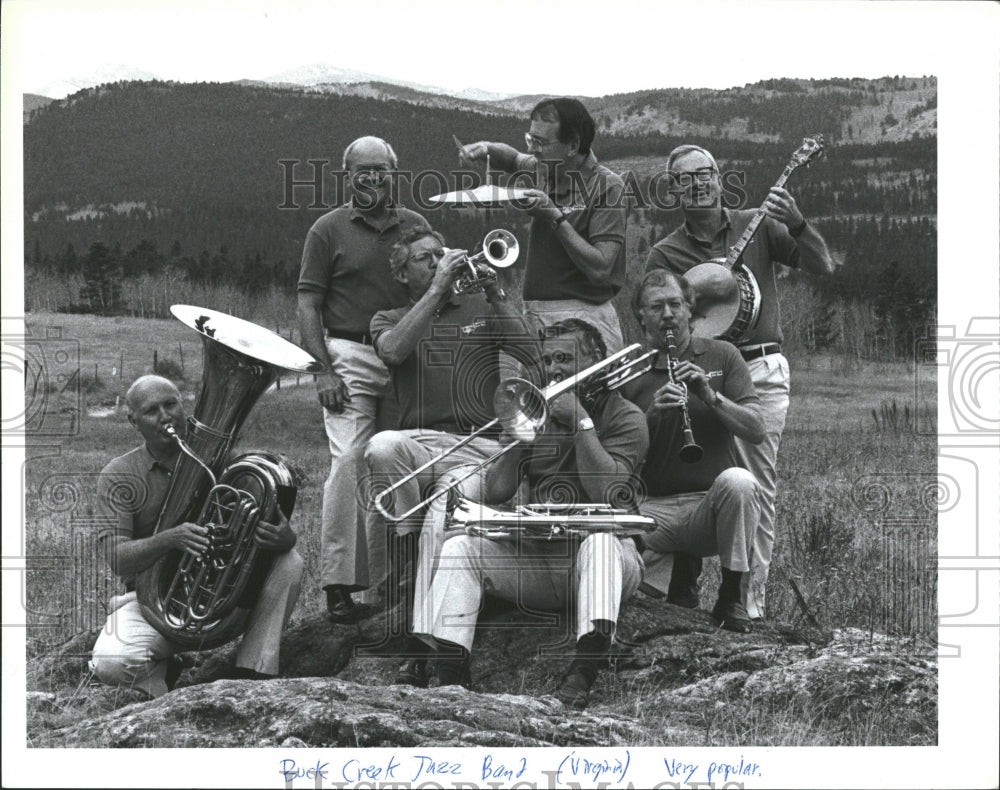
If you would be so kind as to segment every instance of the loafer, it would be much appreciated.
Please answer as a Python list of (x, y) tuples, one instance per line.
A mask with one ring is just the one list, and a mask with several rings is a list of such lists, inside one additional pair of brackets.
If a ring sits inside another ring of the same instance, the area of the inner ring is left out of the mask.
[(326, 616), (329, 621), (338, 624), (351, 624), (359, 621), (361, 613), (359, 608), (352, 599), (350, 594), (342, 589), (332, 588), (327, 588), (327, 611)]
[(575, 709), (582, 710), (586, 708), (589, 702), (589, 696), (592, 683), (581, 671), (571, 670), (563, 679), (559, 689), (554, 693), (555, 698), (564, 704)]
[(409, 659), (401, 664), (394, 679), (395, 684), (412, 686), (420, 688), (427, 688), (430, 679), (426, 659)]
[(722, 629), (738, 633), (750, 633), (752, 629), (752, 624), (745, 606), (738, 601), (731, 601), (727, 602), (720, 599), (716, 603), (712, 611), (712, 616)]

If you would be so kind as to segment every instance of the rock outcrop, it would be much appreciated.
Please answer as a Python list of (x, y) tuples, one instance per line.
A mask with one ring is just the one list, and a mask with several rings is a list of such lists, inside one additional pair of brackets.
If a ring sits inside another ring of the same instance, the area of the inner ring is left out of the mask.
[(936, 730), (937, 667), (933, 649), (906, 641), (848, 629), (830, 633), (789, 626), (765, 625), (745, 636), (716, 629), (708, 615), (639, 596), (624, 611), (615, 655), (599, 678), (587, 711), (570, 710), (551, 697), (573, 648), (564, 625), (508, 609), (484, 613), (475, 646), (472, 690), (454, 687), (422, 689), (392, 685), (403, 641), (389, 632), (387, 617), (378, 615), (355, 626), (335, 626), (318, 617), (291, 628), (284, 636), (282, 677), (265, 681), (226, 680), (235, 647), (197, 655), (197, 665), (183, 673), (175, 692), (148, 702), (99, 686), (76, 689), (92, 635), (81, 635), (57, 653), (38, 659), (32, 666), (33, 690), (28, 699), (29, 741), (38, 746), (252, 747), (257, 746), (423, 746), (672, 745), (790, 743), (934, 743)]

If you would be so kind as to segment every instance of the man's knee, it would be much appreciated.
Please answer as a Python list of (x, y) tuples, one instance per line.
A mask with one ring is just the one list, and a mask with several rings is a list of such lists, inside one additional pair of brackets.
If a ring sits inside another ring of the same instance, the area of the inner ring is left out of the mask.
[(104, 684), (110, 686), (131, 686), (148, 678), (158, 662), (150, 654), (145, 656), (110, 653), (99, 653), (95, 652), (92, 657), (91, 662), (95, 677)]
[(364, 459), (370, 468), (375, 469), (393, 465), (398, 462), (400, 451), (410, 440), (404, 433), (397, 431), (384, 431), (375, 435), (367, 444), (364, 449)]
[(718, 477), (713, 485), (718, 487), (722, 493), (748, 500), (758, 497), (760, 493), (760, 485), (754, 475), (747, 470), (739, 467), (732, 467), (723, 471)]

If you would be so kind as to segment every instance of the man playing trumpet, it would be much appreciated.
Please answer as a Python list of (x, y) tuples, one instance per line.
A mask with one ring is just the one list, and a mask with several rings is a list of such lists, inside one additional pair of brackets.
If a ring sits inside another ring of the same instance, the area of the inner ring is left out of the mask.
[[(419, 467), (473, 434), (493, 418), (492, 394), (499, 385), (499, 357), (501, 349), (533, 368), (537, 365), (537, 341), (529, 335), (522, 316), (508, 304), (496, 278), (488, 279), (477, 292), (456, 295), (454, 284), (469, 269), (466, 250), (446, 250), (441, 235), (427, 228), (416, 228), (402, 236), (391, 251), (390, 266), (394, 277), (408, 289), (409, 306), (377, 312), (370, 323), (375, 350), (388, 369), (400, 408), (400, 430), (379, 432), (365, 445), (348, 454), (345, 463), (355, 463), (360, 492), (353, 488), (354, 476), (342, 475), (334, 482), (332, 494), (338, 528), (348, 533), (340, 542), (357, 545), (355, 566), (343, 569), (334, 582), (349, 590), (379, 585), (392, 568), (412, 556), (421, 531), (416, 592), (427, 586), (443, 533), (448, 496), (437, 496), (424, 506), (435, 485), (448, 482), (450, 472), (482, 462), (498, 449), (497, 431), (472, 438), (466, 445), (414, 476)], [(420, 659), (410, 659), (400, 668), (399, 682), (422, 686), (428, 682)], [(392, 519), (386, 519), (370, 501), (372, 496), (404, 480), (390, 495), (376, 500)], [(365, 514), (365, 535), (354, 534), (360, 495)], [(461, 494), (476, 496), (479, 480), (474, 477), (463, 483)], [(408, 654), (427, 652), (421, 643), (407, 650)], [(404, 616), (410, 621), (410, 605), (404, 601)], [(390, 589), (400, 580), (391, 574)]]
[[(650, 436), (650, 448), (642, 474), (647, 496), (640, 504), (640, 513), (657, 521), (657, 530), (646, 536), (644, 558), (647, 570), (643, 588), (654, 595), (668, 593), (669, 555), (675, 552), (700, 557), (719, 555), (723, 579), (712, 614), (724, 629), (745, 633), (750, 630), (750, 619), (741, 596), (743, 577), (748, 572), (761, 508), (761, 489), (753, 475), (739, 464), (734, 437), (756, 444), (764, 439), (764, 428), (749, 371), (737, 349), (727, 342), (691, 337), (689, 322), (694, 303), (691, 287), (683, 278), (661, 269), (646, 274), (633, 297), (633, 309), (645, 333), (647, 346), (659, 352), (651, 372), (625, 385), (625, 396), (646, 412)], [(690, 416), (690, 429), (703, 449), (700, 459), (692, 463), (681, 460), (681, 449), (691, 441), (684, 436), (684, 410)]]
[[(634, 593), (642, 578), (642, 562), (635, 541), (603, 532), (590, 535), (577, 544), (560, 541), (533, 544), (531, 556), (523, 556), (519, 541), (498, 541), (462, 534), (445, 541), (426, 604), (430, 608), (416, 631), (437, 648), (438, 684), (470, 684), (470, 652), (484, 592), (536, 609), (559, 610), (576, 600), (576, 653), (556, 695), (564, 703), (580, 709), (588, 704), (590, 689), (611, 645), (621, 603)], [(583, 398), (580, 386), (551, 400), (545, 430), (535, 444), (516, 446), (488, 469), (483, 493), (486, 503), (497, 504), (510, 500), (525, 477), (532, 502), (552, 501), (561, 504), (604, 502), (620, 507), (634, 502), (634, 476), (648, 448), (648, 433), (642, 412), (615, 392), (599, 392), (592, 398)], [(542, 350), (549, 381), (563, 381), (604, 358), (607, 352), (599, 330), (577, 319), (568, 319), (550, 326)]]

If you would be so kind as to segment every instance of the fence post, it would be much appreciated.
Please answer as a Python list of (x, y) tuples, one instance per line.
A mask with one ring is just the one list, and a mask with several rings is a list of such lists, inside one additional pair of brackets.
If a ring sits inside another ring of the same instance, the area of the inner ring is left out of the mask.
[(156, 374), (158, 370), (158, 366), (157, 349), (154, 348), (153, 355), (153, 373)]
[(124, 372), (124, 352), (123, 348), (120, 352), (120, 362), (119, 367), (120, 379), (123, 384), (125, 379)]
[(178, 347), (180, 359), (181, 373), (183, 379), (185, 376), (185, 369), (183, 352), (182, 345), (181, 341), (178, 341)]

